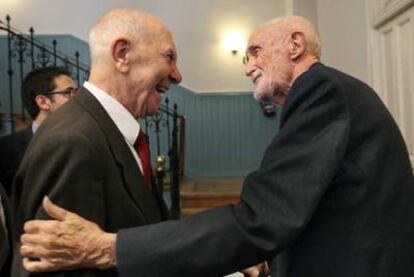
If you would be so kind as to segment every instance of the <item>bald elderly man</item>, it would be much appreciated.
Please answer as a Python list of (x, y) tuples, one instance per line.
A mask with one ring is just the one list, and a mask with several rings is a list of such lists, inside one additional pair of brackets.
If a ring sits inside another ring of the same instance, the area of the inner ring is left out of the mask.
[[(259, 101), (270, 100), (284, 106), (279, 132), (268, 147), (259, 168), (245, 178), (240, 203), (210, 210), (181, 221), (171, 221), (153, 225), (126, 229), (113, 233), (106, 233), (96, 225), (70, 212), (60, 209), (45, 198), (44, 206), (55, 221), (28, 222), (21, 249), (22, 255), (39, 257), (38, 261), (28, 261), (24, 264), (29, 270), (36, 271), (72, 267), (116, 267), (121, 276), (220, 276), (268, 260), (271, 267), (271, 276), (284, 277), (349, 277), (414, 276), (414, 185), (412, 171), (405, 144), (393, 119), (374, 91), (362, 82), (319, 62), (321, 48), (318, 34), (309, 22), (299, 17), (285, 17), (273, 20), (259, 27), (251, 36), (248, 43), (246, 73), (254, 83), (254, 97)], [(59, 251), (85, 254), (68, 260), (59, 257)]]
[[(92, 66), (89, 80), (83, 86), (72, 100), (46, 120), (35, 134), (24, 158), (15, 183), (19, 205), (15, 210), (17, 226), (16, 237), (18, 241), (23, 229), (23, 223), (30, 219), (46, 219), (47, 215), (41, 206), (43, 196), (47, 194), (58, 204), (96, 222), (106, 230), (113, 232), (126, 228), (160, 222), (168, 217), (163, 201), (152, 185), (149, 171), (148, 157), (141, 156), (140, 146), (136, 144), (140, 137), (145, 137), (136, 118), (155, 114), (160, 104), (162, 94), (166, 92), (172, 84), (179, 83), (182, 78), (176, 64), (176, 49), (170, 30), (157, 18), (144, 12), (127, 9), (117, 9), (107, 13), (92, 27), (89, 36)], [(117, 276), (116, 269), (110, 268), (104, 270), (84, 269), (43, 274), (47, 276)], [(12, 277), (36, 275), (23, 270), (21, 257), (16, 252)], [(65, 259), (71, 257), (62, 252), (61, 257)]]

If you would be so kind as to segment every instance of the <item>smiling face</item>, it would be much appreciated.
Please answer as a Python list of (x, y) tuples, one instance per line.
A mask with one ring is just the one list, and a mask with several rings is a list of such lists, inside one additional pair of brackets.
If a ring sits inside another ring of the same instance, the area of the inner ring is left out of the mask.
[(89, 36), (92, 66), (89, 81), (106, 92), (118, 101), (136, 118), (154, 115), (160, 106), (161, 94), (165, 93), (173, 84), (178, 84), (181, 80), (181, 75), (177, 67), (177, 53), (171, 32), (160, 19), (145, 12), (133, 9), (114, 9), (103, 15), (90, 31)]
[(136, 100), (134, 111), (134, 115), (138, 117), (142, 117), (154, 115), (158, 110), (161, 100), (161, 94), (166, 93), (173, 84), (178, 84), (181, 80), (181, 75), (176, 65), (177, 59), (176, 49), (170, 31), (163, 27), (157, 34), (156, 38), (149, 43), (143, 43), (134, 47), (131, 51), (131, 66), (130, 70), (131, 84), (135, 91), (134, 96)]
[(293, 73), (293, 69), (289, 55), (288, 48), (283, 36), (279, 35), (269, 27), (266, 26), (259, 29), (250, 36), (246, 54), (248, 61), (246, 65), (246, 75), (251, 78), (254, 85), (254, 97), (257, 101), (268, 102), (274, 102), (278, 104), (284, 104), (289, 91)]

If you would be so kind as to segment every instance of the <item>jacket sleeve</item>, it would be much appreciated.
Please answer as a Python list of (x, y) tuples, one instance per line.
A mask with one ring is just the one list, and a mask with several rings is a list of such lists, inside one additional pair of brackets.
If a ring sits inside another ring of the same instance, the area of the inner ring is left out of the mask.
[(320, 200), (332, 181), (339, 167), (347, 146), (349, 133), (349, 117), (345, 98), (341, 90), (332, 83), (320, 85), (317, 91), (310, 91), (289, 107), (289, 117), (284, 119), (283, 126), (266, 151), (259, 169), (248, 175), (244, 182), (241, 200), (238, 204), (225, 206), (204, 212), (180, 221), (171, 221), (154, 225), (122, 230), (117, 235), (117, 266), (121, 276), (221, 276), (248, 267), (275, 255), (290, 245), (306, 227)]

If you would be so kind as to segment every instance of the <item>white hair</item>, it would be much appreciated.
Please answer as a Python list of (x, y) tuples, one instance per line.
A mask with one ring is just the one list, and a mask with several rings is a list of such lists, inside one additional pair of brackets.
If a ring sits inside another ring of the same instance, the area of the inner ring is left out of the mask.
[(277, 28), (281, 27), (287, 31), (294, 32), (298, 31), (304, 34), (307, 45), (307, 51), (311, 54), (320, 59), (321, 53), (321, 46), (320, 37), (313, 24), (308, 20), (300, 16), (286, 16), (282, 17), (276, 18), (268, 22), (263, 25), (265, 27), (277, 27)]
[(148, 27), (149, 23), (149, 18), (159, 21), (157, 18), (145, 12), (131, 9), (114, 9), (104, 14), (92, 28), (89, 33), (89, 42), (91, 59), (92, 65), (104, 60), (105, 60), (110, 52), (111, 44), (118, 38), (127, 38), (133, 41), (142, 40), (148, 40), (151, 32)]

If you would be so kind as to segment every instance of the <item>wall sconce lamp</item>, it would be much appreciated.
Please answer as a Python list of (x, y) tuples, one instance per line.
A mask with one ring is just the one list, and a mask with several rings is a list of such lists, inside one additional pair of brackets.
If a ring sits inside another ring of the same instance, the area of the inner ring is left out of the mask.
[(222, 43), (223, 47), (224, 50), (232, 53), (232, 55), (236, 55), (240, 52), (244, 52), (246, 45), (246, 37), (244, 33), (240, 31), (230, 31), (226, 33), (225, 33), (223, 37)]

